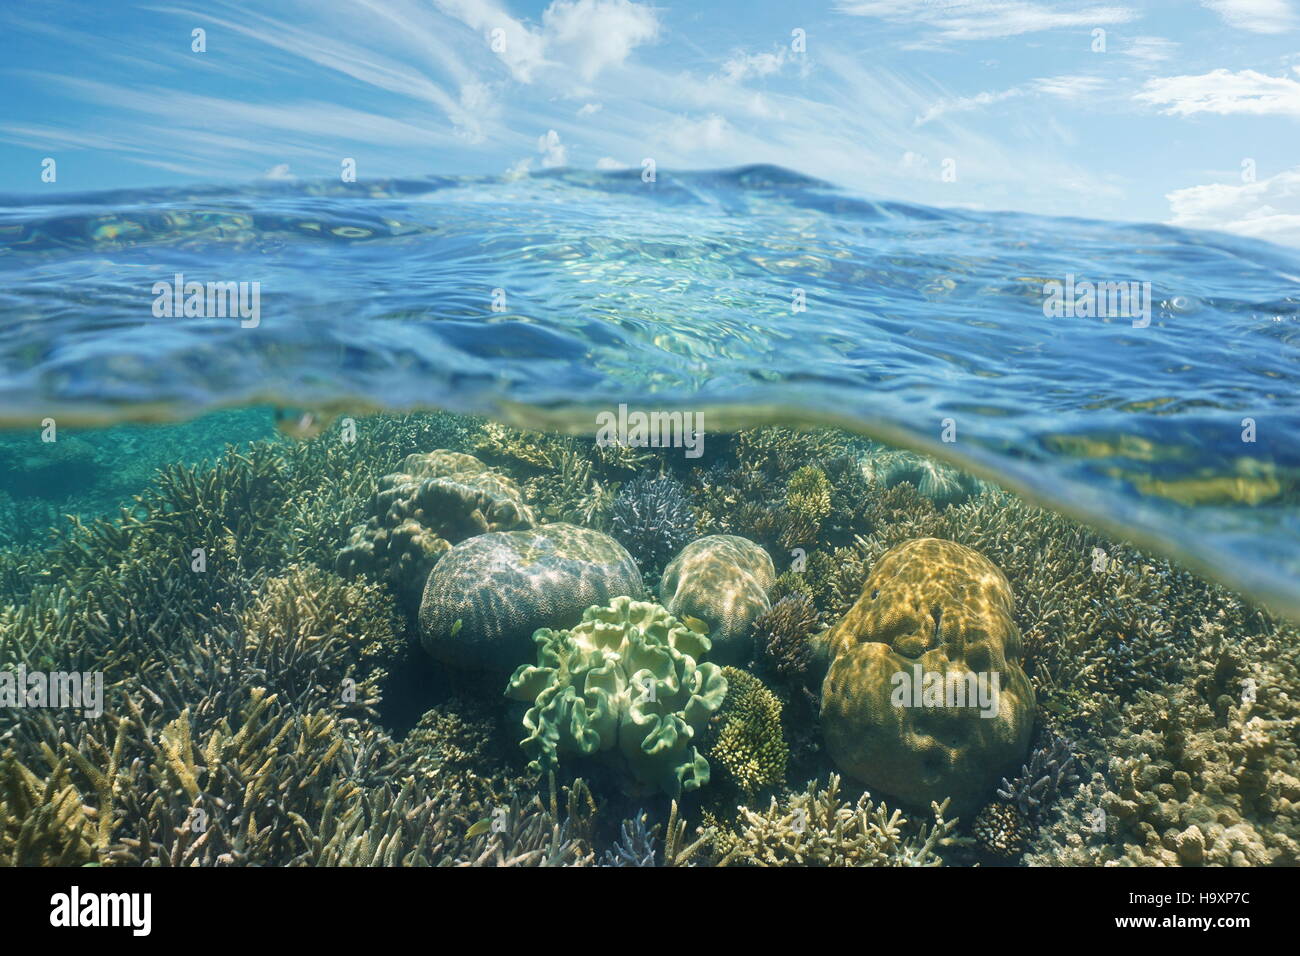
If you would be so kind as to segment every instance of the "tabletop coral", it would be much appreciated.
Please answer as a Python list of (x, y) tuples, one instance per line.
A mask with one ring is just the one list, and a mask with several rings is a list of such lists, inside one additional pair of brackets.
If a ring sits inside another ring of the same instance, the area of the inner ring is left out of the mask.
[(537, 651), (537, 663), (521, 665), (509, 679), (507, 696), (531, 704), (522, 722), (529, 734), (520, 743), (531, 759), (530, 770), (553, 770), (563, 755), (589, 756), (601, 752), (617, 752), (636, 781), (659, 788), (674, 797), (709, 783), (710, 767), (693, 742), (711, 714), (718, 710), (727, 694), (728, 682), (716, 665), (700, 661), (710, 648), (710, 639), (683, 625), (658, 604), (617, 597), (606, 607), (590, 607), (577, 625), (567, 630), (539, 629), (533, 636)]

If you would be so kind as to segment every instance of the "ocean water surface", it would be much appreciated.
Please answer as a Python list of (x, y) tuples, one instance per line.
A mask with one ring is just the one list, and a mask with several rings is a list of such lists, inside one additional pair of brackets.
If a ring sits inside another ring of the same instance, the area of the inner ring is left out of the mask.
[[(511, 180), (440, 177), (368, 183), (294, 183), (0, 199), (0, 425), (33, 429), (48, 417), (70, 426), (179, 419), (227, 406), (289, 405), (327, 416), (378, 409), (438, 408), (591, 434), (599, 411), (618, 407), (702, 412), (705, 432), (768, 422), (830, 423), (947, 460), (1037, 501), (1169, 555), (1290, 615), (1300, 615), (1300, 472), (1297, 349), (1300, 344), (1300, 253), (1261, 242), (1167, 227), (923, 207), (854, 195), (784, 169), (754, 167), (730, 171), (658, 174), (557, 171)], [(178, 274), (187, 282), (257, 283), (256, 317), (175, 316), (160, 304)], [(1123, 314), (1051, 314), (1049, 283), (1137, 283)]]

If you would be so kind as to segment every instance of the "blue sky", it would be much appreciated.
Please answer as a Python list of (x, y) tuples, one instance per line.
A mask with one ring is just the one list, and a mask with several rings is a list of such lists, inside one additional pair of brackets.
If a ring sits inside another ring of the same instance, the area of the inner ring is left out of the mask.
[[(872, 196), (940, 205), (1172, 223), (1300, 244), (1300, 0), (1057, 0), (842, 0), (804, 5), (775, 0), (657, 3), (618, 0), (333, 0), (148, 4), (50, 1), (7, 5), (0, 18), (0, 191), (22, 193), (292, 177), (338, 177), (342, 159), (355, 158), (359, 178), (431, 174), (520, 174), (560, 165), (588, 168), (639, 167), (649, 157), (663, 170), (777, 163)], [(57, 182), (41, 182), (43, 158), (57, 160)], [(206, 30), (206, 53), (191, 50), (195, 28)]]

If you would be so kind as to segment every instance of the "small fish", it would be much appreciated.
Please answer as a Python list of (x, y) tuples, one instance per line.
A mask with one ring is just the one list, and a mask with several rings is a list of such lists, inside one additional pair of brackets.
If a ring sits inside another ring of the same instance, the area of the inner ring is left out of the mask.
[(466, 839), (471, 839), (489, 831), (492, 824), (492, 817), (482, 819), (471, 826), (466, 835)]
[(303, 440), (314, 438), (323, 433), (332, 423), (335, 416), (316, 413), (308, 410), (285, 408), (276, 408), (276, 426), (280, 432), (294, 439)]
[(461, 630), (463, 625), (463, 619), (457, 619), (452, 626), (450, 630), (450, 637), (455, 638)]
[(707, 635), (709, 632), (709, 628), (706, 622), (696, 617), (687, 615), (682, 618), (682, 622), (691, 630), (702, 635)]

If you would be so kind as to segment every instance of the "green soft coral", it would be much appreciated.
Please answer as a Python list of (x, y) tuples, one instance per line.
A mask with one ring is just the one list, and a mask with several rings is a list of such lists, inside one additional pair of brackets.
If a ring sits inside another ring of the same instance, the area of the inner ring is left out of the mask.
[(540, 772), (554, 769), (564, 754), (587, 756), (603, 751), (619, 751), (634, 778), (676, 797), (709, 783), (710, 767), (692, 742), (726, 697), (728, 683), (717, 665), (699, 662), (712, 646), (708, 637), (685, 626), (658, 604), (618, 597), (607, 607), (589, 607), (579, 624), (568, 630), (539, 629), (532, 637), (537, 647), (537, 665), (521, 665), (509, 680), (506, 696), (532, 704), (522, 721), (529, 735), (520, 743), (531, 759), (530, 768)]

